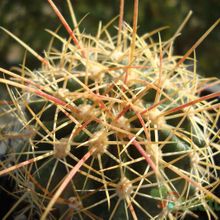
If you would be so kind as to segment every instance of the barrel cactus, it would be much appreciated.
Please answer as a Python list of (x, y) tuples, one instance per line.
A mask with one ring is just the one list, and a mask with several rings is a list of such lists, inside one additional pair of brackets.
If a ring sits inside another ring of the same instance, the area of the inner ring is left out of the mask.
[[(172, 45), (178, 33), (168, 41), (163, 42), (160, 37), (159, 30), (140, 36), (136, 35), (137, 23), (138, 1), (134, 1), (134, 11), (133, 28), (123, 21), (123, 2), (122, 0), (117, 36), (112, 37), (108, 31), (109, 24), (103, 27), (99, 26), (96, 36), (87, 35), (79, 31), (71, 6), (69, 5), (75, 27), (73, 32), (52, 1), (48, 1), (71, 36), (67, 40), (55, 32), (49, 31), (53, 38), (43, 58), (5, 29), (5, 31), (19, 42), (42, 62), (42, 68), (32, 71), (23, 64), (21, 68), (17, 68), (19, 74), (1, 68), (0, 71), (5, 74), (5, 78), (1, 78), (0, 82), (7, 85), (10, 97), (7, 113), (15, 116), (22, 126), (19, 132), (25, 141), (12, 147), (1, 164), (0, 175), (9, 175), (16, 180), (14, 195), (17, 201), (7, 214), (22, 215), (29, 219), (182, 219), (190, 215), (194, 216), (195, 207), (204, 206), (207, 215), (217, 216), (207, 202), (210, 198), (219, 204), (220, 200), (212, 191), (218, 183), (217, 167), (212, 157), (218, 153), (219, 145), (214, 142), (219, 134), (215, 129), (219, 114), (219, 105), (209, 99), (219, 96), (219, 92), (199, 98), (199, 93), (208, 85), (219, 83), (217, 79), (205, 79), (196, 74), (196, 58), (188, 58), (200, 42), (219, 22), (215, 23), (183, 57), (173, 55)], [(53, 48), (52, 44), (57, 39), (61, 44), (61, 50)], [(158, 34), (159, 42), (153, 42), (151, 34)], [(192, 63), (191, 67), (183, 62), (187, 59)]]

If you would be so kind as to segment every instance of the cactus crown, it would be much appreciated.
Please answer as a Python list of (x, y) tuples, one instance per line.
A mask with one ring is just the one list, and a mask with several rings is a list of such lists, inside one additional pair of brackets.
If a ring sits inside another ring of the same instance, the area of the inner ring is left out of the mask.
[[(199, 43), (218, 23), (217, 21), (206, 34), (181, 58), (172, 54), (172, 43), (178, 33), (170, 41), (154, 43), (149, 33), (141, 37), (136, 34), (137, 24), (138, 0), (134, 1), (134, 11), (133, 28), (123, 21), (123, 12), (119, 15), (118, 35), (112, 38), (106, 27), (99, 26), (96, 37), (80, 33), (77, 23), (73, 32), (52, 1), (48, 0), (54, 10), (69, 33), (71, 38), (66, 39), (51, 31), (48, 32), (63, 45), (61, 51), (50, 47), (44, 59), (24, 43), (21, 44), (42, 62), (42, 68), (32, 71), (23, 65), (19, 74), (0, 69), (5, 74), (12, 78), (0, 80), (8, 86), (12, 103), (8, 105), (9, 113), (15, 115), (21, 125), (20, 134), (31, 128), (33, 134), (26, 139), (25, 144), (19, 144), (8, 153), (7, 158), (13, 158), (15, 165), (8, 166), (8, 159), (2, 162), (3, 166), (0, 175), (8, 173), (16, 180), (15, 198), (22, 193), (26, 195), (16, 203), (14, 210), (22, 202), (30, 206), (18, 212), (30, 217), (31, 213), (43, 219), (75, 219), (176, 219), (192, 214), (192, 208), (203, 205), (208, 213), (215, 214), (207, 204), (207, 195), (219, 203), (220, 201), (208, 188), (211, 180), (213, 188), (218, 182), (217, 167), (212, 159), (217, 146), (214, 142), (218, 134), (214, 129), (219, 116), (219, 105), (208, 99), (216, 97), (219, 93), (199, 98), (199, 93), (206, 84), (215, 82), (215, 79), (204, 79), (196, 74), (196, 66), (192, 72), (184, 62)], [(123, 1), (121, 1), (121, 11), (123, 8)]]

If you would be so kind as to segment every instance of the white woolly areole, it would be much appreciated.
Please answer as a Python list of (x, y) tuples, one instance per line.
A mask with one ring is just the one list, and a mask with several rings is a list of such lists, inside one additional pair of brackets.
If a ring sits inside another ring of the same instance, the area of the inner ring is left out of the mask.
[(83, 206), (81, 201), (76, 197), (71, 197), (67, 200), (71, 203), (68, 204), (69, 208), (73, 209), (77, 211), (79, 211), (82, 207)]
[(164, 127), (166, 125), (166, 121), (164, 117), (165, 116), (161, 116), (161, 111), (157, 108), (155, 108), (151, 110), (147, 113), (147, 116), (151, 122), (153, 124), (158, 126), (159, 127)]
[(107, 132), (102, 130), (97, 132), (93, 133), (94, 137), (91, 141), (90, 144), (90, 148), (95, 148), (95, 152), (93, 154), (94, 157), (98, 157), (96, 156), (101, 155), (106, 152), (108, 145), (108, 139)]
[(79, 111), (80, 111), (78, 115), (77, 113), (77, 118), (81, 120), (86, 121), (91, 119), (94, 118), (97, 113), (97, 110), (90, 105), (88, 104), (82, 104), (78, 106)]
[(68, 138), (63, 138), (58, 141), (60, 142), (54, 143), (54, 157), (59, 158), (61, 159), (66, 157), (70, 151), (70, 144), (68, 144)]
[(123, 176), (117, 186), (116, 191), (117, 193), (119, 198), (121, 199), (125, 199), (125, 198), (130, 196), (133, 191), (132, 187), (132, 183), (131, 182), (128, 178), (124, 177)]

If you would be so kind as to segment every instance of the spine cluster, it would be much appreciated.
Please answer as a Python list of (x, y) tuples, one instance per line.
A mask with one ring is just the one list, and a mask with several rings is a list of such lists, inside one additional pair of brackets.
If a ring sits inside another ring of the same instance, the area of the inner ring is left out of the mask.
[[(209, 96), (200, 98), (199, 93), (207, 84), (213, 83), (215, 79), (204, 79), (196, 74), (196, 67), (191, 71), (177, 56), (172, 55), (172, 42), (153, 42), (150, 35), (134, 36), (132, 28), (125, 21), (119, 35), (112, 37), (106, 28), (100, 26), (96, 36), (80, 33), (78, 29), (70, 34), (71, 38), (67, 40), (51, 30), (50, 34), (63, 45), (60, 51), (53, 48), (46, 52), (45, 58), (39, 58), (43, 63), (40, 69), (32, 71), (23, 66), (18, 74), (4, 70), (0, 70), (11, 78), (0, 80), (8, 86), (12, 104), (8, 105), (10, 111), (22, 125), (22, 130), (31, 129), (32, 135), (25, 138), (25, 144), (16, 146), (6, 157), (15, 159), (15, 166), (7, 164), (8, 159), (2, 162), (0, 175), (9, 174), (16, 182), (15, 197), (25, 194), (14, 207), (16, 213), (28, 216), (35, 215), (42, 219), (78, 219), (177, 219), (189, 215), (194, 215), (191, 210), (201, 205), (206, 207), (208, 213), (215, 215), (206, 202), (207, 195), (219, 203), (220, 200), (208, 189), (212, 180), (213, 188), (218, 181), (217, 168), (212, 158), (219, 146), (214, 142), (218, 134), (215, 129), (219, 114), (219, 106), (213, 101), (209, 101)], [(17, 209), (20, 204), (28, 204), (27, 208)], [(68, 31), (68, 25), (61, 19)], [(75, 39), (73, 44), (70, 39)]]

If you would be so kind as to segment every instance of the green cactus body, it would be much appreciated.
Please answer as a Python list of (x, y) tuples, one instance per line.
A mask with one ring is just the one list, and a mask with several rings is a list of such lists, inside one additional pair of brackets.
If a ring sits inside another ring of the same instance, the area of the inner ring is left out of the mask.
[[(54, 37), (61, 41), (63, 50), (59, 52), (47, 51), (48, 65), (43, 64), (41, 69), (36, 72), (27, 73), (25, 77), (32, 81), (37, 77), (38, 85), (44, 88), (43, 92), (54, 97), (62, 104), (38, 94), (25, 90), (18, 91), (19, 96), (18, 105), (25, 108), (24, 128), (27, 124), (32, 126), (36, 134), (29, 141), (27, 147), (20, 152), (23, 156), (18, 159), (18, 163), (42, 155), (42, 158), (27, 166), (23, 171), (27, 174), (28, 180), (34, 184), (36, 190), (27, 193), (35, 197), (33, 211), (39, 217), (43, 216), (44, 211), (59, 188), (71, 172), (79, 163), (86, 154), (91, 153), (62, 191), (49, 211), (47, 219), (82, 219), (177, 219), (190, 211), (192, 204), (201, 204), (205, 198), (202, 189), (209, 184), (210, 178), (216, 179), (215, 173), (208, 164), (213, 164), (212, 157), (212, 151), (209, 137), (212, 126), (213, 117), (204, 107), (211, 104), (204, 100), (193, 105), (182, 107), (187, 103), (198, 99), (196, 86), (203, 80), (194, 75), (185, 68), (184, 64), (177, 66), (178, 58), (172, 55), (164, 42), (148, 44), (146, 39), (136, 36), (133, 58), (129, 60), (132, 42), (130, 36), (132, 29), (126, 23), (123, 28), (121, 41), (118, 46), (116, 38), (111, 38), (106, 29), (99, 29), (97, 37), (83, 34), (79, 36), (81, 50), (75, 45), (53, 33)], [(184, 93), (181, 89), (183, 85), (188, 88)], [(160, 59), (161, 54), (160, 47), (165, 55)], [(200, 189), (195, 182), (201, 184)], [(200, 161), (204, 162), (202, 167)], [(35, 85), (30, 86), (36, 89)]]
[[(36, 151), (49, 150), (56, 152), (51, 165), (45, 159), (37, 168), (34, 176), (43, 187), (47, 189), (49, 178), (53, 179), (49, 186), (49, 192), (67, 175), (70, 168), (75, 165), (90, 148), (96, 148), (94, 153), (83, 168), (72, 180), (68, 196), (80, 198), (81, 210), (74, 210), (73, 216), (77, 219), (80, 215), (84, 220), (88, 218), (83, 210), (87, 209), (97, 216), (104, 219), (118, 219), (133, 218), (128, 209), (128, 202), (134, 200), (134, 209), (138, 219), (151, 218), (161, 214), (166, 208), (168, 213), (182, 207), (181, 203), (177, 209), (172, 200), (165, 202), (173, 192), (182, 203), (194, 196), (196, 190), (188, 190), (193, 186), (161, 163), (162, 160), (188, 173), (192, 172), (191, 154), (204, 147), (204, 142), (192, 141), (192, 136), (196, 139), (197, 135), (188, 115), (182, 110), (168, 115), (174, 117), (166, 121), (166, 116), (160, 116), (164, 111), (174, 108), (181, 104), (185, 104), (184, 97), (175, 102), (177, 90), (166, 88), (159, 92), (155, 89), (150, 88), (149, 84), (156, 89), (158, 75), (149, 73), (144, 74), (141, 70), (135, 70), (135, 80), (128, 75), (127, 85), (123, 85), (123, 61), (118, 62), (110, 60), (108, 55), (111, 51), (106, 54), (99, 54), (102, 59), (92, 60), (94, 66), (101, 63), (104, 69), (98, 69), (102, 74), (91, 72), (85, 65), (79, 74), (80, 78), (76, 86), (74, 66), (69, 74), (69, 79), (58, 84), (55, 78), (53, 85), (60, 91), (66, 92), (59, 98), (77, 108), (79, 113), (66, 112), (76, 119), (80, 124), (79, 126), (60, 110), (58, 106), (35, 96), (30, 97), (29, 106), (48, 130), (43, 129), (41, 125), (37, 123), (43, 136), (50, 133), (53, 138), (41, 144), (42, 137), (35, 137), (36, 145)], [(134, 136), (144, 150), (150, 157), (155, 164), (162, 177), (157, 176), (132, 143), (129, 138)], [(72, 64), (67, 62), (62, 68), (67, 70), (60, 72), (60, 79), (65, 79), (66, 73)], [(157, 107), (150, 108), (156, 103), (169, 96), (169, 100)], [(134, 65), (139, 65), (143, 62), (149, 62), (145, 56), (142, 61), (135, 61)], [(147, 108), (151, 109), (138, 118), (136, 114), (146, 110)], [(155, 189), (159, 192), (156, 196), (152, 193)], [(112, 72), (111, 69), (115, 67), (120, 69)], [(164, 186), (163, 192), (160, 193), (160, 186)], [(57, 160), (65, 161), (68, 165), (63, 164)], [(62, 152), (69, 146), (66, 154)], [(58, 145), (63, 149), (55, 150)], [(143, 130), (143, 123), (147, 127)], [(46, 68), (45, 73), (51, 70)], [(69, 208), (66, 204), (66, 213)], [(120, 115), (126, 108), (126, 112)], [(85, 129), (79, 129), (85, 125)], [(52, 170), (56, 163), (56, 169)], [(105, 66), (108, 61), (110, 65)], [(94, 57), (98, 57), (94, 52)], [(114, 67), (110, 63), (114, 62)], [(46, 74), (41, 74), (46, 78)], [(175, 86), (175, 81), (171, 81)], [(167, 206), (162, 207), (162, 203)], [(139, 80), (141, 83), (134, 82)]]

